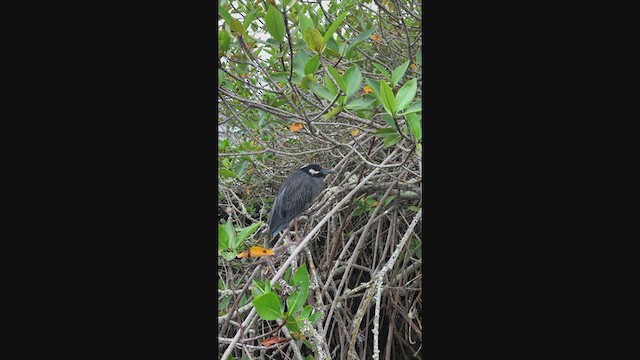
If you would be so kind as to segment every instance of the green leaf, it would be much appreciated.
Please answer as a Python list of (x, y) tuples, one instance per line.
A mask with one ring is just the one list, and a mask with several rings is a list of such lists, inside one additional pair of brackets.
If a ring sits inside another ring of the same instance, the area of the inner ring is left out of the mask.
[(275, 73), (271, 73), (272, 78), (278, 82), (284, 83), (288, 83), (289, 72), (273, 72)]
[(245, 294), (243, 294), (239, 301), (238, 306), (240, 308), (246, 305), (248, 300), (247, 295)]
[(406, 120), (410, 130), (415, 139), (419, 141), (421, 140), (422, 133), (421, 122), (421, 117), (420, 117), (414, 113), (406, 115), (405, 116)]
[(320, 60), (319, 54), (316, 54), (316, 55), (309, 59), (304, 67), (304, 75), (309, 75), (315, 73), (319, 66)]
[(249, 236), (257, 230), (262, 224), (262, 222), (257, 222), (241, 230), (238, 234), (236, 238), (236, 244), (237, 244), (236, 248), (239, 248), (243, 241)]
[(417, 65), (421, 66), (422, 64), (422, 59), (421, 50), (419, 53), (418, 51), (416, 56), (417, 64)]
[(346, 49), (345, 52), (345, 56), (349, 57), (350, 52), (354, 49), (357, 44), (369, 38), (373, 32), (375, 28), (369, 28), (369, 29), (362, 31), (359, 35), (354, 38)]
[(313, 27), (309, 27), (304, 34), (304, 38), (305, 42), (309, 48), (317, 53), (322, 53), (324, 46), (324, 42), (321, 34), (317, 29)]
[(331, 38), (333, 34), (341, 24), (344, 19), (349, 13), (348, 11), (345, 11), (334, 21), (326, 32), (322, 40), (326, 43)]
[(300, 12), (298, 16), (299, 25), (301, 33), (302, 34), (306, 34), (306, 32), (308, 28), (313, 26), (311, 20), (303, 13), (305, 12)]
[(403, 112), (399, 112), (398, 115), (404, 115), (412, 113), (421, 112), (422, 110), (422, 99), (418, 100), (414, 103), (408, 108), (404, 111)]
[(385, 137), (391, 135), (398, 134), (398, 132), (396, 129), (390, 128), (381, 128), (375, 131), (374, 134), (375, 135)]
[(300, 289), (291, 293), (287, 299), (287, 311), (290, 315), (294, 314), (303, 307), (307, 300), (309, 294), (309, 290), (308, 286), (306, 287), (300, 287)]
[(226, 312), (228, 306), (231, 299), (231, 297), (227, 296), (228, 297), (224, 297), (218, 304), (218, 309), (224, 312)]
[(345, 91), (348, 98), (353, 95), (359, 90), (362, 80), (362, 75), (360, 70), (357, 66), (353, 66), (346, 71), (345, 72), (343, 78), (348, 88)]
[(350, 110), (356, 110), (354, 111), (365, 109), (371, 107), (371, 104), (377, 100), (375, 97), (368, 94), (364, 99), (360, 98), (357, 98), (349, 102), (345, 107)]
[(338, 85), (343, 91), (344, 92), (346, 92), (347, 88), (345, 83), (340, 73), (334, 68), (330, 66), (327, 67), (327, 68), (329, 72), (335, 80)]
[(225, 225), (225, 229), (229, 243), (229, 248), (233, 251), (234, 251), (238, 248), (234, 247), (235, 241), (235, 229), (233, 225), (232, 221), (227, 220), (226, 224)]
[(326, 47), (325, 51), (328, 51), (330, 55), (335, 56), (339, 56), (340, 50), (340, 48), (338, 43), (335, 39), (331, 38), (326, 42)]
[(219, 55), (224, 55), (225, 52), (229, 50), (230, 46), (230, 41), (231, 39), (229, 35), (226, 31), (220, 31), (218, 32), (219, 46)]
[(218, 225), (218, 242), (219, 254), (221, 250), (229, 249), (229, 240), (224, 226), (222, 225)]
[(408, 209), (417, 213), (417, 211), (418, 213), (420, 209), (418, 207), (414, 206), (409, 206)]
[(404, 110), (408, 106), (415, 96), (417, 91), (417, 79), (413, 78), (402, 86), (398, 91), (396, 95), (397, 106), (397, 110)]
[(384, 202), (384, 207), (388, 206), (393, 200), (394, 199), (396, 198), (396, 195), (391, 195), (387, 197), (387, 198)]
[(269, 292), (266, 288), (265, 283), (269, 283), (268, 281), (264, 281), (256, 279), (255, 278), (252, 282), (253, 286), (251, 286), (251, 292), (255, 299), (256, 298), (268, 292)]
[(306, 75), (305, 72), (305, 65), (310, 59), (309, 60), (309, 56), (306, 52), (302, 51), (299, 51), (298, 53), (294, 55), (294, 72), (300, 76), (302, 77)]
[(309, 84), (312, 83), (309, 77), (310, 76), (306, 76), (301, 79), (300, 86), (303, 90), (307, 90), (309, 88)]
[(309, 322), (313, 324), (319, 319), (322, 317), (323, 313), (322, 311), (318, 311), (320, 312), (316, 312), (309, 317)]
[(280, 11), (273, 6), (269, 5), (268, 10), (266, 16), (266, 26), (268, 31), (275, 40), (280, 41), (284, 38), (285, 28), (284, 19)]
[(391, 79), (391, 83), (394, 88), (398, 82), (402, 77), (405, 73), (408, 68), (409, 64), (409, 60), (407, 60), (407, 61), (399, 66), (392, 72)]
[(304, 319), (308, 318), (312, 311), (312, 307), (309, 305), (307, 305), (302, 311), (300, 315), (301, 320), (302, 319)]
[(383, 106), (387, 112), (392, 116), (395, 116), (396, 112), (396, 104), (395, 97), (391, 88), (383, 79), (380, 83), (380, 94), (382, 101)]
[(218, 13), (227, 23), (231, 23), (233, 18), (232, 18), (230, 14), (224, 7), (219, 4), (218, 9)]
[(303, 264), (302, 266), (297, 269), (293, 277), (293, 281), (292, 285), (296, 286), (305, 287), (309, 287), (310, 283), (308, 270), (307, 269), (306, 264)]
[(230, 23), (230, 28), (233, 34), (234, 33), (236, 35), (244, 35), (244, 28), (242, 24), (239, 20), (235, 19), (232, 19)]
[(220, 69), (218, 69), (218, 87), (219, 87), (223, 84), (225, 75), (224, 71)]
[(259, 316), (264, 320), (274, 320), (278, 319), (282, 317), (282, 306), (280, 300), (277, 295), (273, 292), (268, 292), (263, 295), (256, 298), (252, 302)]
[(391, 76), (387, 70), (384, 67), (377, 63), (373, 63), (374, 67), (376, 67), (383, 76), (389, 81), (391, 81)]
[(288, 284), (291, 285), (292, 283), (291, 276), (292, 272), (292, 268), (290, 267), (288, 267), (283, 276), (283, 277)]
[(385, 137), (384, 143), (384, 147), (386, 148), (391, 146), (397, 143), (401, 138), (402, 137), (398, 134), (394, 134), (396, 135), (392, 135)]
[(257, 13), (257, 9), (253, 9), (255, 10), (251, 10), (245, 17), (243, 21), (243, 25), (245, 29), (248, 29), (252, 22), (255, 18)]
[(329, 101), (333, 101), (336, 95), (332, 95), (328, 89), (322, 85), (313, 82), (309, 82), (308, 85), (312, 92), (321, 97)]
[[(336, 106), (336, 107), (331, 110), (331, 111), (324, 115), (323, 116), (322, 118), (326, 120), (331, 118), (335, 116), (343, 110), (345, 109), (341, 106)], [(338, 104), (342, 104), (344, 101), (345, 96), (342, 96), (338, 98), (337, 102)]]
[(226, 169), (220, 169), (219, 172), (221, 176), (223, 176), (231, 178), (237, 178), (237, 176), (233, 171)]
[(286, 316), (285, 325), (289, 331), (294, 332), (300, 332), (300, 331), (297, 319), (291, 315)]
[(328, 72), (325, 72), (324, 75), (324, 84), (325, 86), (334, 97), (337, 95), (338, 91), (338, 90), (331, 78), (329, 77)]
[(228, 250), (223, 250), (221, 253), (221, 254), (225, 260), (229, 261), (233, 260), (237, 257), (237, 253), (236, 251)]

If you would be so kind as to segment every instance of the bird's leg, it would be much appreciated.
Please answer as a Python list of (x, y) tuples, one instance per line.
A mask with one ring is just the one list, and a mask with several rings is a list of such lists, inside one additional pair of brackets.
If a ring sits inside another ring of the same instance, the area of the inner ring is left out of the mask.
[(285, 231), (285, 235), (283, 240), (284, 242), (285, 243), (290, 240), (290, 230), (291, 224), (289, 223), (286, 228)]
[(298, 229), (298, 221), (297, 217), (294, 221), (295, 232), (296, 236), (296, 241), (300, 241), (301, 240), (299, 236)]

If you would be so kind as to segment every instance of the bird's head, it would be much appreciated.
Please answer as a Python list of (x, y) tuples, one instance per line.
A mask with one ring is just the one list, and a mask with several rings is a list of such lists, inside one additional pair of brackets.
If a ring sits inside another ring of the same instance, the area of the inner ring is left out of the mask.
[(300, 169), (300, 171), (302, 171), (308, 174), (313, 177), (317, 177), (324, 178), (326, 175), (331, 174), (336, 174), (336, 171), (329, 169), (324, 169), (318, 164), (309, 164)]

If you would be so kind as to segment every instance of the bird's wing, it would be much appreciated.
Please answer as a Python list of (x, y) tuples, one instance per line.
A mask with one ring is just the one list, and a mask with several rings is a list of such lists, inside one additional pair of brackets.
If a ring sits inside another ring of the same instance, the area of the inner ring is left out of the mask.
[(313, 200), (313, 196), (312, 183), (307, 179), (309, 176), (303, 173), (298, 173), (293, 175), (290, 183), (285, 190), (282, 192), (280, 202), (281, 216), (286, 219), (291, 219), (297, 216), (303, 212)]
[(313, 192), (311, 188), (311, 183), (305, 180), (308, 175), (302, 173), (293, 173), (285, 182), (282, 189), (279, 192), (272, 207), (278, 211), (272, 215), (280, 217), (284, 221), (290, 221), (304, 211), (313, 199)]

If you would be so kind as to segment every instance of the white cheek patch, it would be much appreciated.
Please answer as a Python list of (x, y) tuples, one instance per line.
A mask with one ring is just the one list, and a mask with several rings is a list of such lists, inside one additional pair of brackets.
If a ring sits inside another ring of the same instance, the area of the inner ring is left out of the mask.
[(315, 170), (311, 168), (308, 170), (311, 175), (315, 175), (320, 173), (320, 172)]

